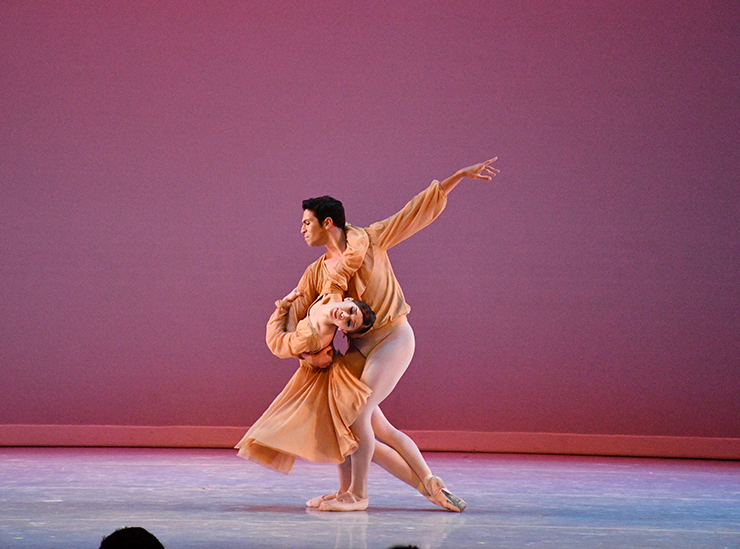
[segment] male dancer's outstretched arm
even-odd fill
[[[399,211],[387,218],[372,224],[366,230],[372,243],[372,247],[387,250],[418,232],[433,222],[442,212],[446,206],[448,194],[465,178],[489,181],[500,171],[490,165],[498,159],[494,158],[485,162],[473,165],[459,170],[441,182],[435,181],[425,190],[415,196]]]

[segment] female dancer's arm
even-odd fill
[[[297,357],[304,352],[310,353],[317,352],[322,349],[321,339],[317,333],[305,329],[288,331],[286,325],[291,303],[303,294],[296,289],[291,292],[281,300],[275,301],[276,308],[268,321],[266,329],[266,343],[273,354],[281,358]]]

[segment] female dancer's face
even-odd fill
[[[362,313],[351,298],[338,303],[329,309],[329,315],[332,323],[339,329],[345,332],[352,332],[360,328],[363,323],[363,317]]]

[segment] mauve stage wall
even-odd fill
[[[302,198],[329,193],[344,201],[351,223],[366,224],[392,214],[433,179],[497,154],[502,174],[491,183],[464,182],[452,193],[447,209],[433,225],[390,252],[412,312],[410,318],[418,340],[415,360],[383,408],[392,423],[413,433],[484,434],[607,436],[740,440],[740,38],[740,8],[736,2],[535,2],[3,2],[0,17],[0,443],[16,444],[19,425],[50,433],[73,426],[92,434],[98,425],[149,427],[216,426],[233,434],[256,419],[288,380],[298,363],[271,357],[264,343],[264,326],[275,300],[288,292],[320,250],[307,248],[299,234]]]

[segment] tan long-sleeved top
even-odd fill
[[[376,322],[373,329],[377,329],[409,313],[411,308],[406,302],[399,283],[395,276],[387,253],[389,249],[430,224],[445,208],[448,199],[436,179],[427,189],[417,195],[398,212],[385,220],[374,223],[365,229],[349,226],[347,230],[348,246],[334,273],[329,273],[324,255],[307,267],[297,287],[304,294],[292,303],[291,318],[305,318],[309,307],[317,297],[331,289],[346,289],[346,295],[366,302],[376,314]],[[364,232],[368,240],[365,248],[361,236]],[[350,244],[353,237],[357,244]]]

